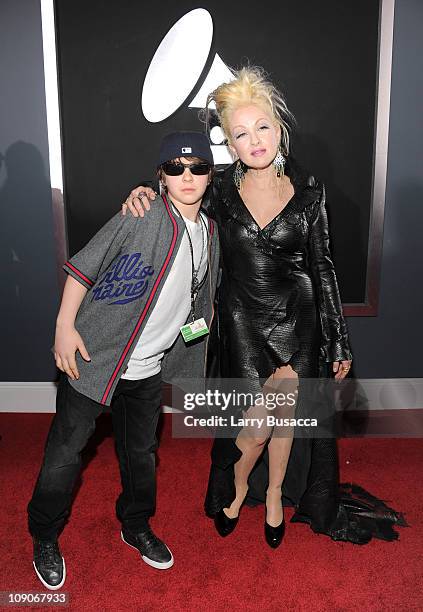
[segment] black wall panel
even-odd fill
[[[247,61],[264,67],[284,93],[297,121],[293,142],[293,151],[312,173],[326,182],[334,255],[344,304],[365,302],[367,255],[373,169],[379,6],[379,0],[356,0],[352,3],[333,0],[262,1],[251,5],[243,1],[222,2],[208,0],[200,5],[211,13],[214,24],[214,35],[209,61],[203,72],[204,78],[216,51],[228,66],[238,67]],[[141,179],[152,175],[160,139],[168,131],[188,128],[201,129],[197,109],[188,109],[188,104],[202,83],[202,77],[188,99],[173,115],[161,123],[151,124],[143,117],[141,109],[141,89],[151,58],[169,28],[188,11],[199,7],[198,3],[185,0],[178,2],[143,3],[136,0],[109,1],[99,0],[57,0],[56,5],[60,91],[64,150],[65,196],[70,254],[75,253],[119,207],[126,194]],[[186,39],[186,50],[180,57],[180,72],[189,69],[186,59],[196,51]],[[164,80],[161,95],[172,96],[172,91]]]

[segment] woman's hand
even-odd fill
[[[79,379],[79,372],[76,363],[75,355],[78,350],[85,361],[91,361],[90,357],[83,341],[80,335],[73,325],[64,327],[57,326],[54,347],[54,354],[57,367],[68,375],[72,380]]]
[[[139,186],[133,189],[125,201],[122,205],[122,215],[126,215],[127,209],[128,209],[134,217],[143,217],[146,211],[150,211],[150,204],[149,200],[154,200],[157,195],[155,191],[149,187]]]
[[[345,378],[348,374],[349,370],[350,370],[352,361],[348,360],[345,360],[337,362],[333,362],[333,372],[335,373],[335,377],[333,377],[337,380],[341,380]]]

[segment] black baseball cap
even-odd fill
[[[185,157],[197,157],[209,162],[212,166],[214,163],[213,156],[208,138],[204,133],[193,131],[178,131],[166,135],[161,142],[158,161],[158,167],[164,163],[176,158]]]

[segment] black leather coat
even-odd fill
[[[222,280],[219,293],[220,366],[222,376],[233,378],[249,378],[266,377],[280,365],[290,363],[300,376],[317,376],[320,364],[352,358],[333,264],[330,252],[324,186],[312,177],[304,174],[294,161],[288,160],[286,171],[294,186],[295,194],[282,211],[261,230],[239,195],[233,181],[234,165],[215,177],[210,195],[204,203],[207,213],[218,222],[222,256]]]
[[[298,374],[300,382],[296,415],[306,406],[307,414],[326,411],[325,403],[304,393],[305,380],[327,373],[323,366],[339,360],[352,359],[334,268],[330,252],[324,186],[312,177],[303,173],[291,158],[285,169],[294,186],[295,194],[282,211],[261,230],[242,201],[233,182],[234,165],[216,177],[205,208],[218,223],[221,245],[223,274],[218,297],[218,338],[215,349],[223,378],[243,378],[259,385],[277,367],[289,363]],[[368,542],[372,536],[393,539],[397,537],[391,526],[401,519],[397,514],[361,489],[362,497],[353,494],[351,488],[339,486],[337,447],[336,438],[329,436],[325,438],[295,436],[282,488],[284,505],[295,505],[296,511],[291,521],[308,522],[314,531],[327,534],[334,538],[360,543]],[[242,456],[234,441],[238,431],[232,431],[232,437],[216,437],[211,454],[212,462],[205,506],[207,514],[213,515],[222,508],[230,505],[235,496],[233,465]],[[247,503],[253,505],[264,501],[268,480],[268,454],[266,450],[250,475]]]

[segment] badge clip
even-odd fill
[[[209,330],[204,318],[200,318],[192,322],[181,327],[180,330],[184,340],[187,343],[191,341],[209,333]]]

